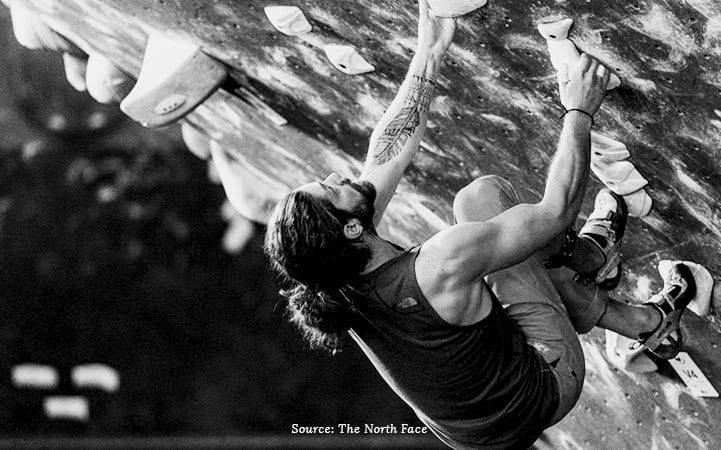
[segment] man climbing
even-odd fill
[[[538,253],[553,254],[553,245],[578,216],[587,182],[590,152],[590,129],[609,80],[609,70],[585,54],[569,82],[559,85],[560,99],[567,112],[542,199],[537,203],[521,203],[510,183],[490,175],[474,181],[458,193],[452,206],[457,223],[433,236],[421,245],[406,250],[378,236],[375,229],[421,141],[442,58],[452,41],[455,20],[430,17],[425,0],[420,2],[417,50],[397,96],[373,132],[364,169],[356,182],[331,174],[327,179],[302,186],[280,200],[269,223],[265,248],[275,266],[292,284],[286,293],[292,318],[312,345],[337,350],[346,332],[356,341],[386,381],[444,443],[455,448],[519,448],[531,445],[544,430],[568,414],[580,395],[584,378],[584,359],[577,335],[599,325],[640,341],[666,358],[678,350],[678,319],[696,290],[689,267],[677,263],[666,268],[664,289],[647,305],[631,306],[613,300],[595,284],[608,286],[618,282],[617,253],[626,220],[623,200],[605,189],[596,196],[595,208],[578,237],[569,234],[554,262],[573,266],[589,284],[572,281],[575,271],[565,267],[545,269]]]

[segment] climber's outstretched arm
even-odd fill
[[[375,128],[371,136],[369,149],[360,179],[369,181],[375,186],[377,193],[375,205],[374,224],[378,224],[405,170],[412,160],[419,147],[425,129],[429,108],[436,84],[435,79],[444,55],[450,44],[455,30],[455,19],[440,18],[429,16],[426,0],[419,0],[418,46],[405,79],[397,95]]]

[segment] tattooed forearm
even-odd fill
[[[435,80],[414,75],[410,81],[407,95],[401,108],[396,115],[388,124],[378,139],[373,149],[373,157],[376,164],[381,165],[390,161],[403,151],[405,145],[421,124],[422,117],[428,113],[434,89],[436,85]]]

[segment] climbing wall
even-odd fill
[[[647,190],[655,202],[651,215],[630,221],[624,246],[624,281],[615,296],[640,303],[661,286],[654,267],[660,258],[690,259],[705,264],[715,274],[721,274],[721,208],[721,4],[714,0],[574,1],[540,0],[530,2],[491,0],[487,6],[459,20],[456,36],[444,64],[426,138],[382,225],[382,232],[404,245],[422,240],[450,222],[453,193],[475,177],[493,172],[509,179],[527,196],[538,198],[560,130],[556,77],[548,56],[545,39],[536,31],[537,22],[571,16],[575,23],[569,36],[579,48],[598,57],[621,77],[622,86],[610,92],[596,119],[596,130],[625,143],[637,168],[649,182]],[[205,136],[218,142],[257,177],[259,191],[270,198],[331,171],[351,177],[359,172],[370,132],[397,90],[415,48],[416,4],[410,0],[367,1],[309,0],[287,1],[303,10],[313,31],[290,37],[272,28],[262,9],[272,3],[259,0],[159,0],[152,2],[133,0],[13,0],[26,6],[86,52],[100,52],[129,74],[138,75],[148,34],[156,32],[194,43],[229,67],[232,79],[184,119]],[[614,368],[605,358],[603,333],[595,332],[583,338],[588,374],[585,391],[577,408],[537,444],[544,448],[719,448],[721,436],[714,426],[721,418],[721,399],[693,397],[666,362],[654,374],[630,374]],[[702,319],[688,314],[684,321],[685,349],[716,388],[721,390],[721,325],[715,316]],[[328,44],[351,45],[376,69],[358,76],[345,74],[330,65],[323,48]],[[721,307],[721,293],[716,293],[713,303]],[[592,209],[589,197],[583,211]]]

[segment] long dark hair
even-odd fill
[[[370,249],[360,241],[350,242],[344,234],[343,227],[354,214],[335,208],[329,201],[315,198],[306,192],[294,191],[282,198],[277,205],[268,225],[265,241],[265,251],[274,267],[284,278],[289,287],[281,292],[287,299],[290,321],[296,324],[312,348],[324,348],[334,352],[340,347],[344,333],[350,327],[352,306],[343,291],[345,285],[353,281],[365,267],[370,258]]]

